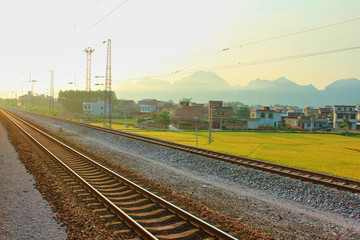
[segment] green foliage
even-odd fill
[[[154,112],[150,114],[150,119],[155,120],[153,121],[157,121],[157,117],[158,113]]]
[[[224,105],[229,106],[235,107],[240,106],[245,106],[242,102],[236,101],[232,101],[234,102],[224,102]]]
[[[16,107],[18,102],[18,100],[16,99],[0,99],[0,106],[12,107]]]
[[[242,106],[240,107],[236,109],[235,109],[233,114],[239,118],[246,119],[250,118],[250,109],[245,106]]]
[[[178,100],[180,101],[178,102],[189,102],[187,103],[191,102],[192,98],[183,98]]]
[[[190,122],[180,122],[178,123],[184,126],[192,126],[192,123]]]
[[[168,110],[164,109],[159,113],[157,115],[157,122],[163,123],[165,127],[169,124],[171,123],[172,119],[170,115],[170,112]]]
[[[312,112],[314,113],[310,113],[305,116],[307,117],[313,117],[311,116],[317,117],[318,113]]]
[[[82,112],[82,108],[83,102],[88,102],[89,100],[89,93],[88,91],[80,90],[68,90],[64,91],[59,91],[58,101],[64,110],[65,111],[69,112],[78,113]],[[90,94],[90,102],[94,102],[103,101],[105,97],[105,91],[103,90],[99,90],[97,91],[91,91]],[[117,102],[117,99],[115,94],[116,93],[112,91],[112,103],[113,109]]]
[[[227,119],[228,124],[229,123],[238,123],[238,117],[237,116],[233,116]]]
[[[145,121],[147,119],[143,117],[138,117],[137,119],[137,123],[140,123]]]
[[[349,120],[346,118],[345,118],[341,124],[340,123],[339,128],[343,128],[347,127],[351,124]]]

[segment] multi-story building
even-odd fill
[[[306,107],[303,109],[303,114],[304,112],[305,116],[312,115],[317,115],[319,111],[319,109],[311,107]]]
[[[278,127],[280,122],[281,122],[281,112],[276,110],[271,110],[269,106],[261,106],[263,107],[259,110],[255,109],[251,109],[251,119],[259,119],[258,124],[258,126],[262,126],[263,127],[267,126],[272,127]]]
[[[100,116],[104,115],[104,111],[105,103],[104,101],[99,101],[96,103],[90,103],[84,102],[83,105],[83,111],[85,115],[86,113],[90,115]],[[107,104],[107,113],[109,113],[109,112],[112,108],[110,104]]]
[[[154,112],[159,112],[157,111],[160,105],[161,105],[161,101],[159,101],[155,99],[144,99],[139,101],[138,100],[138,104],[140,108],[140,114],[144,116],[147,116]]]
[[[223,101],[209,101],[208,108],[208,120],[212,122],[212,128],[216,129],[220,129],[221,128],[223,123],[228,119],[233,116],[233,108],[231,107],[223,106]]]
[[[319,118],[330,118],[331,115],[332,117],[333,110],[330,106],[326,106],[322,108],[319,108],[318,115]]]
[[[356,125],[358,113],[356,110],[356,106],[354,105],[334,105],[333,108],[333,128],[339,128],[339,125],[347,121],[348,119],[348,125],[346,128],[350,130],[356,130]]]
[[[207,119],[208,115],[207,117],[208,109],[203,105],[205,104],[195,104],[190,102],[182,101],[177,108],[172,111],[172,116],[175,122],[176,121],[193,122],[197,122],[201,120],[202,119]]]
[[[128,117],[137,117],[140,113],[140,107],[133,101],[135,100],[125,100],[121,99],[119,100],[118,101],[118,111],[119,113]]]

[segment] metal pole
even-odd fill
[[[125,129],[127,125],[126,124],[127,116],[127,112],[125,110]]]
[[[105,125],[107,114],[109,117],[109,128],[111,128],[112,116],[112,101],[111,82],[111,39],[108,39],[107,42],[107,55],[106,68],[105,87],[105,93],[104,112],[104,125]],[[107,113],[108,110],[108,115]]]
[[[55,70],[51,69],[51,77],[50,92],[50,110],[49,114],[52,114],[53,116],[54,112],[54,71]]]
[[[196,147],[198,147],[198,130],[196,125]]]
[[[29,80],[31,83],[31,95],[34,95],[34,90],[33,87],[34,89],[33,85],[33,81],[31,79],[31,71],[30,74],[30,80]]]
[[[209,146],[211,144],[211,140],[212,126],[212,107],[210,104],[210,115],[209,130]]]
[[[87,107],[85,113],[87,116],[87,117],[89,121],[90,110],[91,90],[91,57],[92,53],[96,50],[89,47],[84,50],[84,51],[87,55],[87,63],[86,80],[86,89],[88,92],[88,102]]]

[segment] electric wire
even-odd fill
[[[48,63],[50,62],[58,56],[66,49],[83,36],[96,26],[101,22],[112,14],[127,2],[130,0],[124,0],[123,2],[118,5],[113,9],[101,18],[95,23],[88,28],[82,32],[70,42],[53,55],[48,59],[46,63]],[[43,66],[41,66],[36,69],[37,70],[38,70]]]
[[[218,55],[215,53],[220,53],[220,52],[225,50],[227,51],[242,47],[247,46],[258,44],[270,41],[279,39],[296,35],[310,32],[327,28],[352,22],[354,22],[360,20],[360,17],[356,17],[358,18],[355,18],[343,21],[325,25],[308,29],[281,35],[263,39],[236,45],[229,47],[222,48],[221,50],[217,49],[218,50],[212,50],[196,54],[178,58],[161,61],[155,63],[147,64],[136,68],[138,69],[147,67],[171,62],[175,62],[191,58],[193,58],[205,55],[211,54]],[[192,63],[189,67],[193,65]],[[207,59],[209,58],[204,58]]]
[[[60,43],[61,42],[69,36],[74,30],[77,26],[78,25],[82,23],[90,12],[99,4],[101,0],[99,0],[89,8],[73,25],[73,26],[66,31],[46,52],[47,53],[51,53]],[[41,56],[41,58],[45,57],[46,56]],[[33,66],[30,68],[33,68],[34,64]]]
[[[255,65],[277,62],[289,60],[316,56],[329,54],[348,51],[360,49],[360,46],[356,46],[352,47],[339,49],[329,50],[317,52],[307,53],[287,56],[274,58],[264,59],[253,61],[224,65],[216,66],[200,68],[198,69],[194,69],[190,71],[186,71],[180,72],[180,71],[155,75],[148,76],[139,78],[130,78],[122,80],[124,81],[130,81],[139,80],[145,78],[165,77],[169,76],[180,75],[184,75],[194,73],[200,71],[210,71],[241,67]]]

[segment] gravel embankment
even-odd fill
[[[18,158],[18,155],[8,139],[6,131],[0,121],[0,211],[0,239],[55,239],[67,239],[67,235],[64,227],[62,227],[55,221],[51,207],[48,202],[43,199],[41,193],[33,187],[35,182],[33,176],[28,173],[25,168]]]
[[[38,124],[67,138],[79,142],[94,151],[140,174],[144,177],[155,181],[174,191],[197,200],[222,213],[249,225],[273,237],[285,239],[289,238],[310,239],[360,239],[360,198],[358,194],[349,193],[268,173],[246,168],[183,152],[125,138],[105,133],[97,132],[77,126],[53,120],[34,118],[26,114],[29,119],[36,120]],[[63,132],[58,132],[61,126]]]

